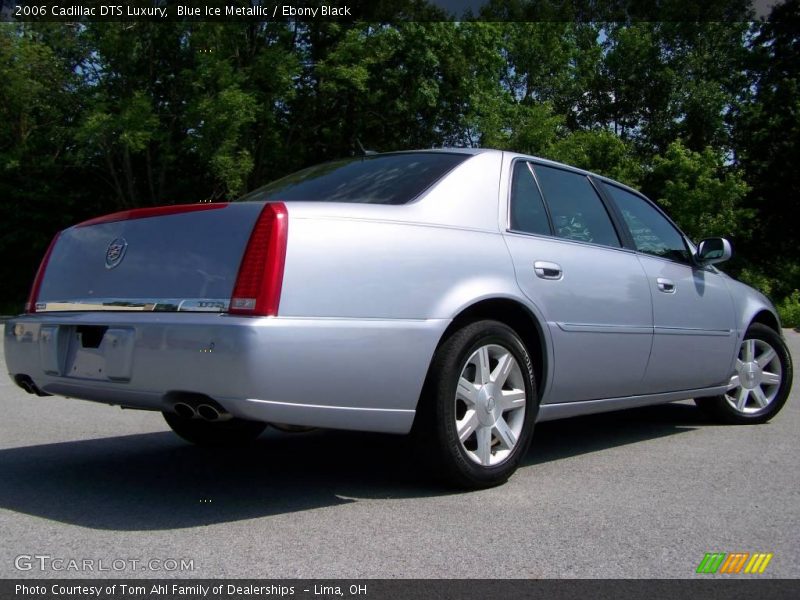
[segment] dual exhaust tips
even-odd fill
[[[185,419],[201,419],[212,422],[226,421],[231,419],[232,415],[220,407],[207,403],[202,403],[195,405],[190,404],[186,402],[176,402],[173,406],[174,412],[179,416]]]

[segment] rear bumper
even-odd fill
[[[141,409],[168,410],[175,393],[205,394],[239,418],[321,427],[399,433],[409,432],[431,356],[448,322],[444,320],[392,320],[276,318],[254,318],[206,313],[84,313],[24,315],[6,322],[4,340],[6,362],[10,376],[28,376],[39,389],[47,393]],[[78,332],[81,326],[108,327],[98,348],[83,348]]]

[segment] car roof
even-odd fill
[[[512,158],[520,158],[528,160],[533,160],[548,165],[576,172],[585,175],[590,175],[601,178],[605,177],[564,163],[562,163],[541,157],[508,151],[488,148],[443,147],[441,148],[418,149],[401,151],[393,151],[382,153],[377,153],[374,155],[391,154],[418,153],[437,153],[460,154],[474,155],[496,153],[505,154]]]
[[[520,153],[489,148],[473,148],[451,147],[444,147],[442,148],[433,148],[381,153],[378,154],[421,153],[442,153],[476,155],[482,154],[497,153],[504,154],[513,159],[517,158],[535,161],[544,165],[551,166],[587,176],[591,176],[597,179],[619,187],[640,196],[643,196],[642,192],[623,183],[600,174],[542,157]]]

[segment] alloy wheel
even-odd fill
[[[736,373],[731,377],[728,388],[724,396],[729,405],[740,414],[749,415],[762,411],[774,401],[779,391],[783,373],[780,359],[775,349],[767,341],[751,338],[743,340],[736,363]]]
[[[456,430],[461,446],[470,460],[482,466],[495,466],[505,461],[512,453],[520,438],[524,424],[527,399],[522,371],[515,357],[508,349],[496,344],[489,344],[480,347],[471,354],[462,368],[455,397],[455,420]]]

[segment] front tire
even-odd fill
[[[538,410],[535,376],[528,350],[514,330],[499,321],[484,320],[470,324],[455,333],[438,348],[434,356],[420,406],[418,429],[422,430],[422,444],[445,478],[459,487],[484,488],[502,484],[514,473],[529,447]]]
[[[754,323],[748,329],[741,344],[736,363],[736,370],[730,380],[728,390],[721,396],[695,399],[696,404],[710,415],[721,422],[733,424],[753,424],[764,423],[776,415],[786,402],[792,385],[793,373],[791,358],[783,338],[772,329],[762,324]]]
[[[215,422],[183,417],[175,413],[166,411],[162,413],[168,426],[181,438],[195,445],[210,447],[227,447],[243,445],[253,441],[266,429],[266,423],[233,418],[228,420]]]

